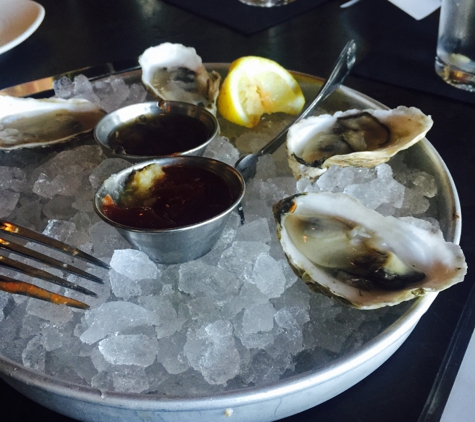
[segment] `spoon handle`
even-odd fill
[[[314,99],[307,108],[304,109],[293,122],[288,125],[271,141],[256,154],[260,156],[267,154],[271,154],[277,150],[286,140],[286,135],[291,126],[307,116],[309,114],[322,102],[340,86],[350,71],[355,62],[356,54],[356,45],[354,40],[350,40],[342,50],[337,60],[329,77],[322,86]]]

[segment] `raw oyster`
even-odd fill
[[[425,221],[419,220],[417,225],[391,216],[385,217],[361,204],[358,200],[341,193],[311,193],[294,195],[275,204],[273,210],[277,225],[277,234],[291,267],[311,288],[360,309],[372,309],[395,304],[432,292],[443,290],[463,280],[467,269],[463,252],[459,246],[444,240],[441,232]]]
[[[139,58],[139,63],[142,68],[142,81],[146,87],[161,99],[186,102],[201,106],[216,115],[216,102],[219,91],[221,76],[215,71],[207,72],[200,58],[193,47],[186,47],[180,44],[164,43],[157,46],[148,48]]]
[[[287,138],[287,148],[289,164],[296,179],[303,177],[314,179],[318,177],[332,165],[346,166],[373,167],[387,161],[398,152],[408,148],[423,138],[432,126],[433,122],[430,116],[426,116],[418,108],[401,106],[392,110],[350,110],[342,112],[337,112],[333,115],[326,114],[307,118],[302,120],[290,128]]]
[[[47,99],[19,98],[8,96],[0,96],[0,149],[9,150],[42,146],[43,147],[53,144],[66,141],[82,133],[92,130],[98,122],[106,113],[97,106],[87,100],[75,99],[66,100],[55,98]]]

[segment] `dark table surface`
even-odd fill
[[[417,23],[386,0],[364,0],[346,10],[338,8],[345,0],[331,0],[284,22],[251,35],[246,35],[158,0],[36,0],[47,9],[44,21],[36,32],[23,43],[0,56],[0,89],[28,81],[93,65],[136,58],[148,47],[167,41],[195,47],[204,62],[230,62],[243,55],[258,55],[276,60],[286,68],[323,77],[327,75],[337,55],[348,39],[354,38],[358,46],[358,62],[365,60],[382,39],[397,40],[406,27]],[[306,421],[345,422],[410,422],[439,419],[475,322],[469,305],[473,300],[470,295],[473,282],[470,269],[465,281],[440,294],[406,341],[386,363],[358,384],[333,399],[285,420],[289,422]],[[410,89],[359,76],[354,71],[344,83],[392,108],[400,105],[415,106],[432,116],[435,123],[428,136],[451,172],[459,193],[463,215],[462,245],[470,268],[475,259],[475,204],[473,192],[475,149],[473,138],[475,131],[475,107],[467,102],[450,99],[435,93],[431,94],[418,89]],[[71,419],[53,412],[31,401],[0,380],[1,414],[7,416],[9,421],[67,421]],[[437,12],[427,18],[436,26]],[[436,33],[432,43],[435,51]]]

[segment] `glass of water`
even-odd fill
[[[448,83],[459,88],[475,92],[475,0],[442,0],[442,4],[440,14],[439,31],[435,67],[437,74]]]

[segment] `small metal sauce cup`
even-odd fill
[[[135,104],[118,109],[108,114],[99,121],[93,132],[95,140],[102,148],[106,156],[110,158],[122,158],[134,163],[161,157],[166,156],[202,156],[207,146],[219,134],[219,125],[215,116],[203,108],[192,104],[182,102],[162,100]],[[207,138],[205,142],[192,149],[185,151],[177,151],[173,154],[158,156],[147,156],[127,154],[123,149],[114,147],[109,144],[109,136],[115,132],[117,128],[125,124],[134,122],[138,118],[152,118],[164,114],[170,114],[185,115],[201,121],[205,126],[207,130]]]
[[[198,258],[210,251],[219,238],[225,226],[232,211],[236,209],[244,196],[245,188],[245,183],[239,172],[232,167],[222,162],[210,158],[187,156],[180,157],[167,157],[138,163],[111,176],[103,183],[96,193],[93,202],[96,213],[107,223],[116,228],[119,232],[131,245],[147,254],[154,261],[163,264],[173,264],[190,261]],[[126,226],[109,219],[102,211],[102,200],[108,193],[116,202],[130,174],[134,171],[154,163],[163,166],[170,166],[174,165],[198,167],[212,172],[220,177],[230,188],[233,194],[233,203],[224,211],[210,219],[191,225],[168,229],[145,229]]]

